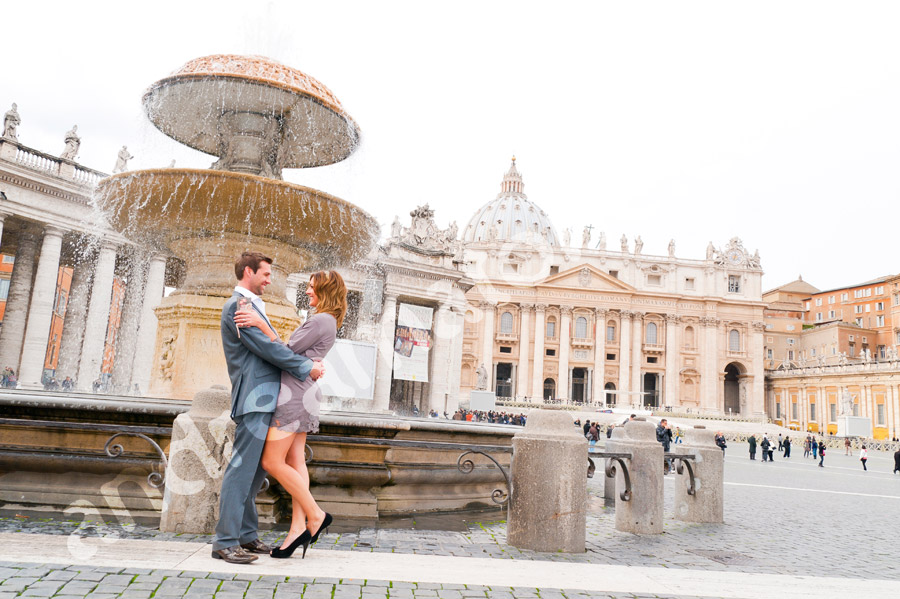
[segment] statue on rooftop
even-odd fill
[[[16,103],[13,103],[11,109],[4,114],[4,123],[2,137],[8,139],[17,140],[17,127],[21,122]]]
[[[569,247],[571,240],[571,232],[572,234],[571,228],[567,228],[564,230],[563,237],[563,246],[565,247]]]
[[[706,260],[711,261],[714,259],[715,253],[716,251],[712,241],[710,241],[706,249]]]
[[[623,233],[621,240],[620,239],[621,246],[621,250],[624,254],[628,252],[628,241],[627,237]]]
[[[134,158],[127,150],[127,146],[123,145],[121,149],[118,153],[116,162],[112,172],[115,173],[121,173],[127,171],[128,167],[127,163],[130,159]]]
[[[675,244],[674,239],[671,239],[668,246],[668,255],[671,259],[675,257]]]
[[[400,238],[402,233],[402,225],[399,219],[399,216],[395,215],[395,218],[391,226],[391,238]]]
[[[635,239],[635,243],[634,254],[637,255],[641,254],[643,246],[643,242],[639,234]]]
[[[584,227],[582,239],[582,248],[587,248],[590,242],[591,238],[591,232],[592,226],[588,225]]]
[[[80,137],[77,134],[77,125],[74,125],[72,129],[67,132],[65,136],[65,147],[59,158],[74,161],[77,156],[81,141]]]
[[[599,239],[596,248],[605,251],[607,247],[606,237],[605,232],[601,231],[599,235]]]

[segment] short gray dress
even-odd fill
[[[322,394],[317,382],[308,376],[303,382],[286,372],[282,372],[280,390],[275,411],[270,425],[282,431],[297,433],[316,433],[319,429],[319,417]],[[322,360],[335,343],[336,335],[336,320],[331,314],[314,314],[292,333],[287,345],[293,352],[314,360]]]

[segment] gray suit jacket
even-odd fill
[[[262,331],[255,327],[242,328],[238,338],[234,317],[240,295],[236,291],[223,307],[220,325],[224,351],[232,387],[232,403],[231,418],[235,419],[250,412],[272,413],[275,409],[280,388],[281,372],[286,372],[302,381],[311,371],[313,362],[307,358],[296,354],[282,343],[270,340]]]

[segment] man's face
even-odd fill
[[[271,283],[272,272],[271,265],[266,262],[260,262],[259,267],[255,274],[250,267],[245,267],[244,278],[245,287],[250,291],[258,296],[262,296],[266,287]]]

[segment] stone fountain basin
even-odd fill
[[[160,238],[167,243],[190,236],[221,238],[234,235],[275,240],[302,251],[309,259],[304,260],[306,268],[325,268],[354,262],[367,254],[377,239],[379,232],[377,221],[363,210],[341,199],[308,187],[248,174],[200,169],[178,169],[174,168],[126,172],[102,179],[95,193],[95,202],[107,214],[112,226],[137,240],[149,234]]]
[[[267,119],[278,119],[282,124],[281,129],[279,162],[283,168],[302,168],[329,165],[343,160],[351,154],[359,143],[359,128],[338,104],[327,101],[327,97],[315,97],[316,89],[305,90],[293,85],[265,78],[245,75],[193,73],[175,75],[158,81],[145,94],[144,103],[148,116],[160,131],[176,140],[202,152],[216,156],[220,155],[222,135],[221,117],[232,113],[258,115]]]

